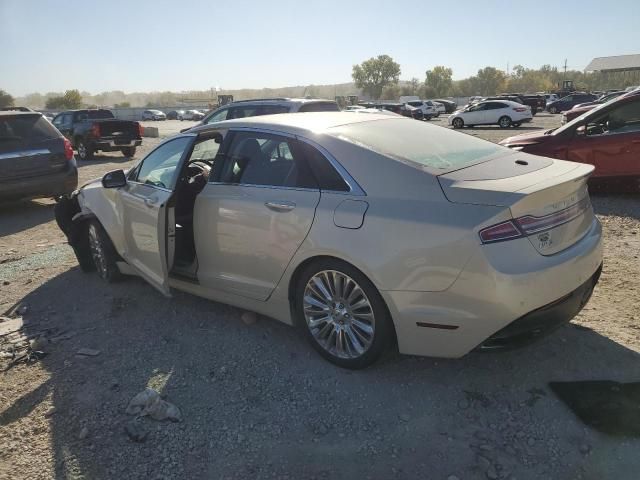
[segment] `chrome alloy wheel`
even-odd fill
[[[341,272],[333,270],[322,270],[309,279],[304,291],[303,306],[305,319],[310,332],[319,345],[330,354],[340,358],[351,359],[360,357],[367,351],[373,342],[375,330],[375,320],[372,305],[361,287],[350,277]]]
[[[88,230],[89,243],[91,255],[99,274],[102,278],[106,278],[108,270],[106,254],[105,250],[96,227],[95,225],[91,224]]]
[[[87,150],[85,145],[84,142],[80,142],[77,147],[78,154],[81,159],[86,159],[87,155]]]

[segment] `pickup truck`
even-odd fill
[[[77,151],[79,160],[90,160],[96,151],[110,152],[115,151],[121,151],[125,157],[133,157],[136,151],[136,147],[142,145],[142,127],[138,122],[116,119],[111,111],[103,109],[85,109],[83,110],[74,110],[61,112],[55,116],[52,122],[65,137],[69,139],[73,146]]]

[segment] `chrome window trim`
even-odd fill
[[[306,143],[318,150],[337,171],[340,176],[349,188],[349,191],[326,190],[322,190],[330,193],[346,195],[361,196],[366,196],[365,192],[341,164],[325,148],[314,141],[304,137],[287,132],[260,127],[234,127],[229,129],[230,132],[247,132],[271,134],[293,139]],[[259,185],[223,182],[209,182],[209,183],[221,185],[234,185],[253,186],[271,188],[297,190],[317,191],[321,189],[307,189],[295,187],[282,187],[266,185]]]
[[[21,150],[0,154],[0,159],[6,159],[28,157],[38,155],[49,154],[53,153],[48,149],[32,149],[28,150]]]
[[[162,187],[155,185],[144,183],[132,180],[127,180],[127,183],[130,183],[147,187],[170,193],[174,191],[173,190]]]
[[[208,183],[214,185],[233,186],[263,188],[269,189],[280,190],[304,191],[317,193],[321,190],[318,188],[292,187],[283,186],[265,185],[253,184],[239,183],[217,182],[210,182]]]

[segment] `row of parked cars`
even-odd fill
[[[186,110],[173,110],[166,113],[156,109],[151,109],[143,111],[142,116],[143,121],[183,120],[201,120],[207,113],[194,109]]]

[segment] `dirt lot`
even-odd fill
[[[637,479],[640,468],[640,438],[608,434],[586,425],[550,390],[549,382],[588,380],[639,381],[640,370],[640,196],[596,196],[592,197],[605,234],[604,274],[589,304],[573,323],[534,346],[501,354],[473,353],[457,361],[389,355],[370,370],[352,372],[339,369],[320,359],[293,329],[261,316],[255,324],[244,323],[238,310],[177,292],[169,300],[142,281],[133,277],[110,287],[93,275],[83,275],[53,218],[52,202],[44,200],[0,206],[0,312],[21,311],[27,335],[45,331],[50,341],[36,346],[48,355],[30,364],[20,364],[0,374],[0,478],[14,479],[245,478],[500,479]],[[134,443],[124,431],[132,418],[124,412],[130,399],[148,385],[157,389],[182,411],[183,421],[175,423],[141,419],[136,425],[146,440]],[[146,139],[135,160],[108,153],[80,165],[81,182],[132,164],[162,139]],[[639,424],[638,403],[626,404],[616,396],[625,388],[608,386],[596,410],[623,414],[621,424]],[[463,131],[494,141],[515,132],[486,127]],[[557,127],[560,117],[540,114],[524,130]],[[161,122],[163,136],[180,130],[187,122]],[[76,355],[81,348],[98,350],[97,355]],[[0,359],[0,369],[9,365],[9,359]],[[432,121],[445,126],[446,118]],[[585,402],[594,396],[580,395]]]

